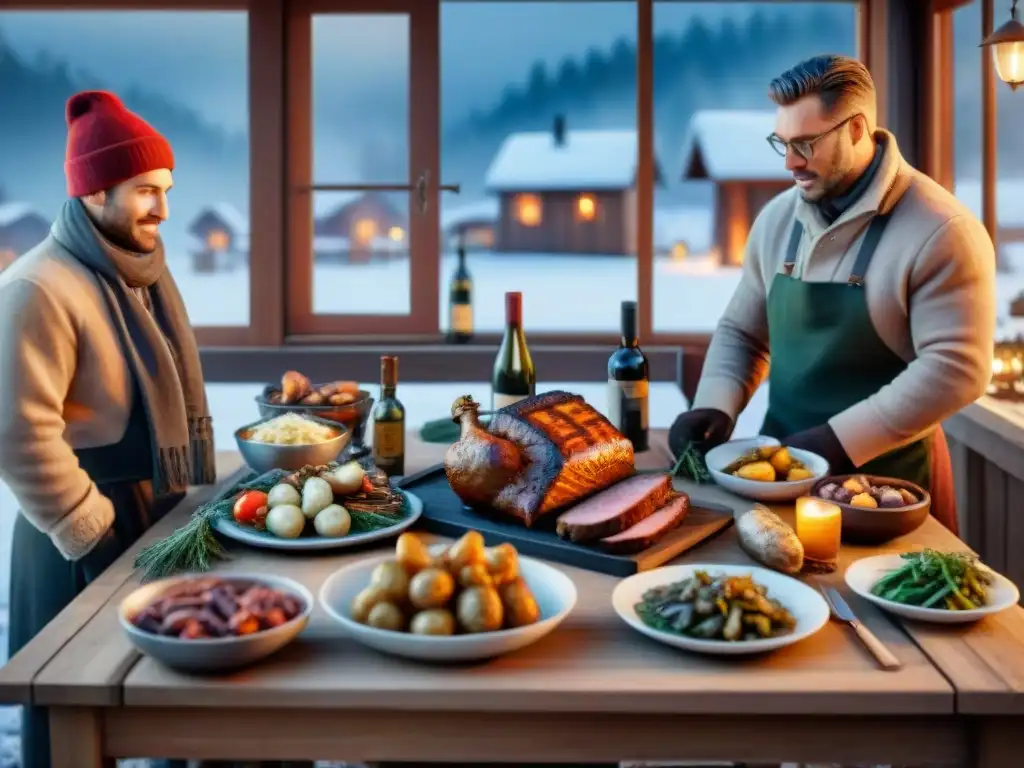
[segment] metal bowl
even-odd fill
[[[827,483],[841,484],[851,477],[863,477],[873,486],[887,486],[907,489],[919,499],[917,503],[900,507],[888,508],[865,508],[831,500],[825,500],[840,507],[842,516],[842,540],[846,543],[872,545],[881,544],[914,531],[924,523],[930,512],[931,497],[928,491],[913,483],[895,478],[856,473],[826,477],[815,483],[811,495],[820,498],[819,489]]]
[[[352,434],[343,424],[307,414],[302,415],[318,423],[337,429],[339,433],[336,437],[323,442],[306,445],[286,445],[263,443],[249,440],[245,437],[252,429],[281,414],[276,414],[244,426],[235,431],[235,438],[239,451],[247,465],[260,474],[276,469],[294,471],[308,465],[317,466],[336,460],[351,440]]]
[[[318,405],[284,404],[272,402],[271,397],[273,393],[280,391],[280,387],[275,385],[267,385],[259,396],[255,397],[261,418],[268,418],[290,412],[313,416],[343,424],[352,434],[351,440],[355,444],[360,444],[363,440],[366,426],[375,400],[369,391],[359,390],[359,399],[344,405]],[[315,388],[322,386],[318,384]]]
[[[133,623],[134,617],[160,595],[177,584],[197,578],[207,578],[208,574],[177,577],[151,582],[135,590],[122,601],[119,610],[119,622],[133,645],[142,653],[169,667],[192,672],[215,672],[242,667],[263,659],[289,644],[306,626],[314,605],[314,597],[304,585],[285,577],[260,574],[224,573],[223,580],[253,583],[281,590],[295,596],[304,604],[299,615],[282,625],[248,635],[219,638],[184,639],[159,635],[142,630]]]

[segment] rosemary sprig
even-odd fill
[[[699,484],[711,483],[713,479],[707,468],[703,454],[692,441],[680,454],[672,470],[672,476],[680,475]]]

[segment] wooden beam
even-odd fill
[[[868,67],[875,84],[877,96],[877,120],[879,126],[887,126],[889,121],[889,78],[888,74],[889,58],[889,25],[888,20],[889,0],[861,0],[858,32],[860,37],[863,63]]]
[[[931,0],[934,12],[938,13],[951,12],[959,8],[975,2],[975,0]]]
[[[997,159],[997,107],[996,76],[991,51],[988,47],[980,49],[982,72],[982,214],[982,219],[996,249],[998,249],[998,227],[996,203]],[[982,39],[987,37],[994,31],[994,0],[982,0]]]
[[[636,263],[639,336],[643,342],[654,338],[653,315],[654,227],[654,112],[653,79],[654,60],[653,41],[653,0],[638,0],[637,5],[637,162],[635,206],[636,228]]]

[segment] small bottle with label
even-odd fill
[[[633,444],[635,452],[648,450],[648,420],[649,368],[648,361],[639,345],[637,325],[637,304],[633,301],[623,301],[621,308],[621,338],[619,347],[608,359],[608,416],[613,425]]]
[[[381,394],[373,409],[373,440],[372,453],[374,464],[388,476],[397,476],[404,475],[405,450],[405,408],[396,396],[398,376],[398,356],[381,356]]]
[[[448,340],[454,343],[468,343],[473,337],[472,280],[466,264],[466,252],[463,244],[460,240],[457,250],[458,266],[450,282],[449,295],[449,327]]]

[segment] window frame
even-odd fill
[[[364,337],[439,333],[440,226],[437,214],[439,197],[440,92],[439,71],[439,3],[420,0],[289,0],[286,6],[287,59],[286,64],[287,165],[286,192],[287,205],[286,252],[287,265],[286,336],[290,338]],[[413,186],[419,177],[425,178],[426,215],[417,215],[417,192],[410,188],[407,239],[409,246],[409,314],[402,315],[342,314],[316,314],[313,307],[313,196],[318,188],[332,185],[314,178],[313,157],[313,103],[312,20],[315,15],[344,14],[379,15],[393,13],[409,17],[408,183]]]

